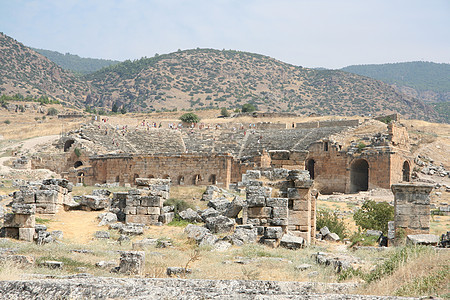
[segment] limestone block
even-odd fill
[[[255,226],[259,226],[261,223],[259,218],[251,218],[247,219],[247,224],[250,224]]]
[[[21,192],[22,194],[22,198],[24,203],[27,204],[31,204],[35,203],[35,191],[33,190],[28,190]]]
[[[40,190],[36,191],[36,203],[57,203],[57,198],[58,192],[57,192],[53,190]]]
[[[17,203],[13,203],[12,208],[12,212],[16,214],[24,214],[28,215],[35,214],[36,212],[36,205],[34,204],[27,204]]]
[[[136,214],[139,215],[144,215],[148,214],[148,207],[144,207],[140,206],[136,208]]]
[[[19,228],[19,240],[28,242],[32,242],[33,241],[34,233],[34,228]]]
[[[286,207],[287,209],[288,203],[288,199],[286,198],[267,198],[266,201],[266,205],[270,207]]]
[[[51,203],[38,203],[40,204],[36,204],[36,213],[41,214],[56,214],[58,211],[59,206],[57,204]]]
[[[249,207],[248,210],[248,217],[251,218],[270,218],[272,213],[272,208],[270,207]]]
[[[278,219],[288,218],[288,210],[287,206],[285,207],[274,207],[272,210],[272,217]]]
[[[286,218],[271,218],[269,224],[272,226],[287,226],[288,224],[288,219]]]
[[[284,234],[280,241],[280,246],[290,249],[292,249],[294,250],[302,248],[306,244],[304,239],[301,237],[300,237],[287,234]]]
[[[163,205],[164,199],[159,196],[144,196],[140,198],[141,206],[152,207],[162,207]]]
[[[283,233],[283,229],[280,227],[266,227],[264,235],[265,238],[270,239],[279,239],[282,237]]]
[[[126,199],[125,203],[127,207],[128,206],[132,206],[136,207],[141,205],[144,206],[149,206],[144,204],[144,205],[140,202],[138,197],[129,195]]]
[[[303,199],[299,200],[293,200],[293,210],[300,211],[307,211],[311,209],[311,202],[307,200]]]
[[[302,199],[307,198],[307,197],[309,193],[309,189],[304,189],[293,187],[295,188],[288,188],[287,191],[287,195],[289,199]]]
[[[270,197],[272,193],[272,188],[268,187],[249,186],[246,189],[247,198],[250,195],[261,195],[265,197]]]
[[[147,210],[147,214],[152,215],[160,215],[161,211],[160,207],[148,207]]]
[[[126,215],[126,220],[125,218],[126,223],[139,223],[147,225],[151,225],[156,224],[159,220],[159,215]]]
[[[174,212],[167,212],[169,213],[164,213],[159,216],[159,222],[164,223],[162,224],[167,224],[171,222],[174,218]]]
[[[303,225],[310,226],[311,219],[310,218],[307,213],[300,211],[291,211],[289,212],[288,221],[290,225]]]
[[[262,207],[266,205],[266,197],[262,195],[247,195],[247,199],[246,199],[248,208],[249,207]]]
[[[124,210],[125,214],[128,215],[136,215],[137,213],[137,208],[132,206],[127,206]]]

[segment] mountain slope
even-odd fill
[[[403,92],[427,102],[445,102],[450,101],[450,64],[418,61],[419,62],[411,62],[373,65],[354,65],[343,68],[340,70],[377,79],[387,83],[395,85]]]
[[[30,48],[33,50],[41,54],[58,65],[67,70],[82,74],[87,74],[92,73],[101,69],[105,67],[119,63],[119,61],[111,60],[89,58],[85,58],[75,55],[69,53],[63,54],[56,51],[42,49]]]
[[[89,85],[78,78],[70,72],[63,69],[43,56],[0,32],[0,94],[12,95],[18,93],[24,96],[40,96],[44,95],[72,104],[77,104],[81,106],[90,90]]]
[[[266,56],[250,53],[234,51],[223,51],[208,49],[196,49],[183,51],[132,61],[127,61],[101,70],[85,77],[100,93],[92,100],[92,104],[111,107],[115,103],[119,105],[123,104],[130,110],[148,110],[181,108],[238,107],[247,102],[256,104],[260,110],[308,113],[362,115],[398,112],[411,118],[437,118],[436,113],[428,106],[414,98],[402,94],[389,85],[373,79],[337,70],[314,70],[290,65]]]

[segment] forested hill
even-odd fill
[[[114,104],[120,106],[124,105],[128,111],[134,110],[149,111],[160,109],[193,109],[213,107],[239,107],[245,103],[252,103],[263,111],[286,111],[304,114],[313,113],[343,115],[376,115],[394,112],[398,112],[408,117],[424,119],[439,119],[434,111],[428,106],[414,98],[400,93],[392,86],[373,79],[337,70],[314,70],[291,65],[266,56],[246,52],[205,49],[195,49],[131,61],[127,61],[101,70],[85,77],[98,91],[97,96],[90,99],[93,105],[110,107]]]
[[[427,102],[445,102],[450,101],[450,64],[418,61],[419,62],[410,62],[386,64],[356,65],[345,67],[340,70],[370,77],[390,84],[394,84],[403,92]]]
[[[56,51],[51,51],[42,49],[30,48],[41,54],[60,66],[65,69],[75,72],[75,73],[86,74],[92,73],[101,69],[104,67],[110,66],[119,63],[119,61],[102,59],[87,58],[83,58],[77,55],[71,54],[69,53],[63,54]]]
[[[82,81],[70,71],[65,70],[45,57],[29,48],[12,38],[0,32],[0,93],[3,95],[15,95],[19,94],[20,98],[35,98],[43,96],[58,100],[68,104],[75,105],[83,107],[86,96],[90,91],[90,85]]]

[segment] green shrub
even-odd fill
[[[357,145],[358,151],[359,152],[361,152],[366,146],[367,145],[362,142],[361,142]]]
[[[170,198],[163,203],[163,206],[174,206],[174,212],[176,216],[177,216],[179,212],[183,211],[189,208],[193,209],[192,205],[183,200],[178,199]]]
[[[247,103],[243,105],[242,106],[242,112],[252,112],[256,110],[256,108],[253,104]]]
[[[54,108],[49,108],[47,112],[47,115],[52,116],[56,115],[58,114],[58,110]]]
[[[4,123],[6,124],[10,124],[12,122],[9,120],[5,120]]]
[[[230,114],[226,108],[224,107],[222,108],[221,109],[221,116],[225,117],[229,117],[230,115]]]
[[[82,156],[81,155],[81,150],[79,148],[75,148],[74,151],[75,155],[78,157]]]
[[[354,214],[353,218],[355,221],[356,225],[364,229],[368,229],[379,230],[386,234],[388,230],[388,222],[394,220],[394,207],[390,205],[386,202],[376,202],[372,200],[365,201],[360,210],[359,210]]]
[[[197,123],[201,120],[200,119],[196,114],[192,113],[184,113],[180,118],[181,121],[187,123]]]
[[[318,210],[317,214],[316,225],[317,229],[319,229],[326,226],[330,231],[331,232],[335,233],[342,239],[347,236],[347,229],[345,224],[343,220],[337,216],[333,211],[333,213],[327,210]]]
[[[350,237],[351,246],[349,247],[358,246],[373,246],[377,244],[378,236],[370,236],[365,234],[360,231],[356,232]]]

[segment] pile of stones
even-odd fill
[[[442,164],[438,166],[434,165],[433,163],[434,161],[430,158],[426,156],[422,155],[418,155],[414,160],[416,164],[420,167],[421,167],[420,171],[422,174],[429,175],[444,177],[450,177],[450,171],[446,170]]]
[[[336,233],[330,232],[330,231],[327,226],[323,226],[316,235],[316,239],[318,240],[335,241],[339,241],[340,239],[340,238]],[[379,233],[378,235],[380,235]]]

